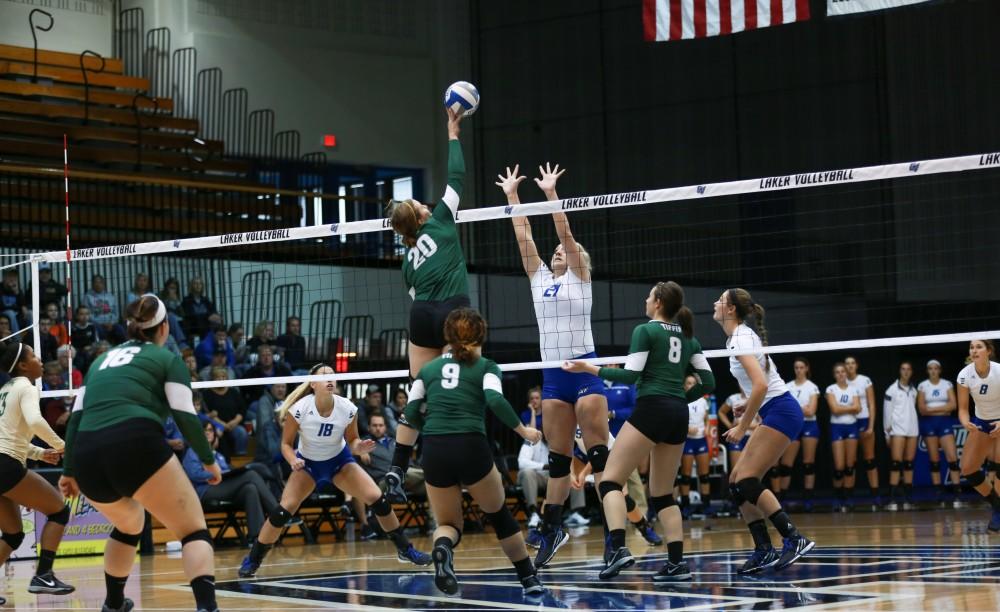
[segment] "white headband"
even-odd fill
[[[163,322],[167,313],[165,305],[158,297],[153,294],[146,294],[141,297],[152,297],[157,300],[158,305],[156,315],[150,321],[143,323],[135,323],[139,329],[148,329],[156,326]]]
[[[18,343],[18,348],[16,356],[12,363],[7,372],[9,374],[13,373],[13,372],[16,367],[18,363],[23,350],[24,344],[19,342]]]
[[[936,365],[940,367],[941,363],[936,359],[932,359],[927,362],[926,366],[929,367],[932,365]]]

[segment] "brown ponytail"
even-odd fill
[[[660,302],[660,311],[667,318],[680,326],[685,337],[691,338],[694,334],[694,320],[692,311],[684,304],[684,292],[681,286],[674,281],[658,282],[653,291],[654,298]]]
[[[749,292],[744,289],[738,288],[728,290],[728,302],[735,307],[735,311],[738,318],[741,322],[745,322],[749,318],[753,318],[757,334],[764,346],[768,346],[768,334],[765,324],[765,310],[763,306],[754,302]]]
[[[403,243],[410,248],[415,247],[417,238],[416,235],[421,225],[412,198],[400,201],[396,200],[390,200],[387,206],[387,216],[389,217],[393,230],[403,238]]]
[[[130,339],[142,342],[153,342],[158,329],[163,325],[169,325],[166,316],[159,324],[149,327],[143,327],[154,320],[159,310],[160,300],[152,294],[146,294],[128,305],[126,309],[127,329],[127,334]]]
[[[444,331],[445,340],[450,345],[453,358],[460,363],[472,363],[476,358],[475,349],[482,346],[485,341],[487,330],[487,322],[477,310],[470,308],[459,308],[452,311],[448,316],[445,322]]]

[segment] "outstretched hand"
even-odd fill
[[[450,107],[446,107],[446,111],[448,118],[447,123],[447,127],[449,139],[458,139],[460,132],[460,122],[464,116],[455,113]]]
[[[547,161],[545,166],[539,166],[540,177],[534,180],[540,189],[547,194],[554,191],[559,178],[566,170],[559,170],[559,164],[552,166]]]
[[[516,195],[519,184],[527,178],[524,176],[519,176],[519,164],[514,167],[512,172],[510,167],[506,167],[506,176],[502,174],[498,174],[499,181],[494,184],[500,187],[507,196]]]

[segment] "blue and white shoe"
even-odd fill
[[[569,535],[560,527],[546,532],[541,532],[541,540],[534,563],[537,568],[545,567],[552,559],[560,548],[567,543],[569,539]]]
[[[238,571],[239,578],[249,578],[254,577],[260,566],[260,562],[254,562],[248,554],[244,558]]]
[[[533,527],[528,529],[525,539],[526,546],[536,549],[540,547],[543,537],[540,531],[536,528]]]
[[[755,549],[752,555],[736,573],[745,575],[759,572],[774,566],[780,561],[781,557],[773,547],[769,547],[765,549]]]
[[[987,529],[992,532],[1000,532],[1000,510],[994,510],[992,514],[991,519],[988,525]]]
[[[397,558],[400,563],[411,563],[418,566],[429,566],[433,561],[430,555],[416,549],[411,542],[405,551],[398,551]]]
[[[648,544],[653,545],[661,545],[663,541],[651,524],[647,521],[643,527],[636,526],[636,528]]]
[[[784,569],[792,564],[815,547],[816,543],[801,535],[790,538],[785,538],[782,552],[779,561],[773,566],[777,570]]]

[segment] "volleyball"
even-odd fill
[[[459,116],[464,116],[473,115],[479,106],[480,96],[476,87],[468,82],[462,81],[458,81],[449,86],[445,92],[444,101],[445,106],[449,108]]]

